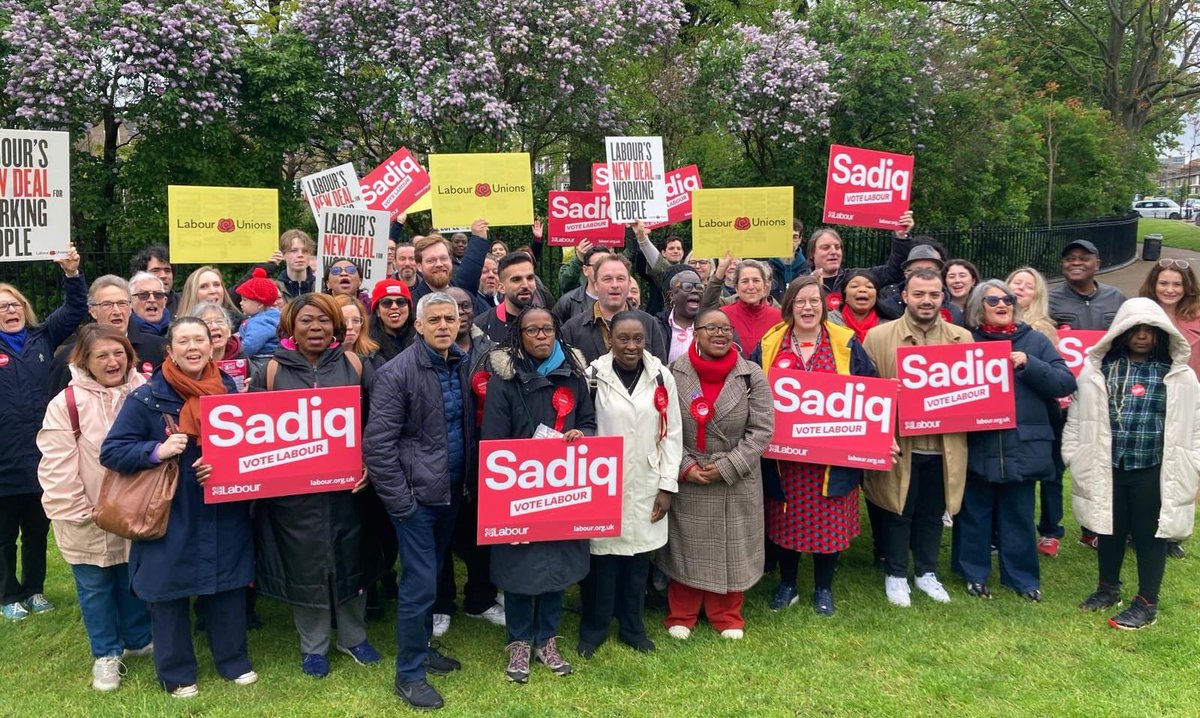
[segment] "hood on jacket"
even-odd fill
[[[1139,297],[1126,300],[1118,310],[1108,331],[1087,353],[1086,362],[1098,369],[1104,358],[1111,349],[1114,342],[1121,334],[1138,325],[1148,325],[1163,330],[1167,334],[1169,341],[1169,350],[1173,365],[1187,364],[1191,351],[1187,341],[1159,305],[1151,299]]]
[[[510,352],[507,348],[500,348],[489,351],[488,362],[493,372],[503,380],[511,380],[519,373],[528,373],[527,369],[517,367]],[[586,369],[588,363],[580,350],[564,345],[565,351],[572,357],[579,367]]]
[[[115,387],[106,387],[101,385],[86,369],[82,369],[70,363],[68,367],[72,376],[70,384],[82,390],[99,393],[115,392],[121,395],[126,394],[146,382],[145,378],[131,365],[124,383]]]

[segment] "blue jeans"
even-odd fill
[[[534,647],[543,646],[551,638],[556,637],[562,616],[564,591],[549,592],[537,595],[517,594],[505,591],[505,606],[506,624],[510,642],[519,641],[531,642]]]
[[[1034,528],[1034,508],[1037,481],[1022,481],[993,483],[969,476],[964,491],[960,513],[955,518],[954,564],[968,583],[987,583],[992,568],[991,549],[994,526],[997,530],[1000,582],[1020,593],[1040,588],[1040,572]]]
[[[106,567],[83,564],[72,565],[81,612],[88,635],[92,654],[95,658],[120,656],[126,648],[133,649],[144,648],[151,640],[151,622],[146,604],[133,595],[130,586],[127,562]]]
[[[401,567],[398,593],[396,630],[397,642],[396,681],[409,682],[425,679],[425,667],[432,630],[432,609],[437,593],[439,571],[453,535],[457,506],[456,502],[449,506],[427,506],[418,504],[416,512],[403,522],[391,518],[397,534]]]

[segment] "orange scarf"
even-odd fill
[[[200,396],[225,394],[227,391],[219,371],[214,362],[206,363],[200,379],[194,379],[183,372],[172,359],[168,358],[162,365],[163,378],[185,400],[180,414],[178,424],[180,431],[192,437],[200,437],[200,411],[199,400]]]

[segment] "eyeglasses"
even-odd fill
[[[334,266],[329,269],[329,276],[337,276],[342,274],[355,275],[359,272],[353,264],[348,266]]]
[[[4,302],[0,304],[0,312],[5,312],[14,309],[18,309],[23,308],[24,305],[20,302]]]
[[[163,300],[168,297],[168,293],[163,291],[153,291],[149,292],[140,292],[134,293],[131,295],[141,301],[147,301],[152,297],[157,300]]]
[[[471,310],[474,306],[473,302],[469,301],[464,302],[456,302],[457,306],[460,311]]]
[[[819,298],[812,298],[808,299],[800,298],[796,298],[793,303],[793,306],[797,308],[812,307],[820,307],[823,301]]]
[[[703,266],[707,266],[711,264],[711,261],[707,259],[694,259],[687,262],[688,265],[694,267]]]
[[[114,308],[127,309],[131,306],[131,301],[125,300],[120,300],[116,301],[109,301],[89,303],[89,306],[99,308],[105,311],[109,311]]]
[[[384,308],[392,308],[407,305],[407,301],[401,298],[383,298],[379,300],[378,305]]]
[[[984,301],[988,306],[995,307],[1003,303],[1009,306],[1015,305],[1016,300],[1015,296],[1011,294],[1006,294],[1001,296],[991,295],[984,297]]]
[[[1187,261],[1180,259],[1171,259],[1161,259],[1158,263],[1158,267],[1167,268],[1175,267],[1184,270],[1189,270],[1190,265]]]
[[[223,319],[212,319],[208,320],[203,320],[205,325],[211,328],[215,328],[228,327],[228,322]]]
[[[697,330],[702,330],[713,335],[732,335],[733,331],[733,327],[730,325],[723,325],[710,324],[696,327]]]
[[[681,291],[690,293],[699,289],[702,289],[703,285],[701,283],[684,281],[677,284],[676,287]]]
[[[521,330],[524,335],[531,338],[543,335],[549,337],[553,337],[555,333],[555,330],[553,326],[543,326],[539,327],[533,326],[526,327]]]

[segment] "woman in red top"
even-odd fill
[[[744,259],[737,265],[735,277],[736,300],[720,308],[728,316],[742,344],[742,354],[747,357],[753,352],[766,332],[782,320],[781,310],[770,303],[770,291],[771,285],[770,270],[765,264],[756,260]],[[722,265],[731,260],[722,260]],[[722,272],[719,266],[718,273]]]

